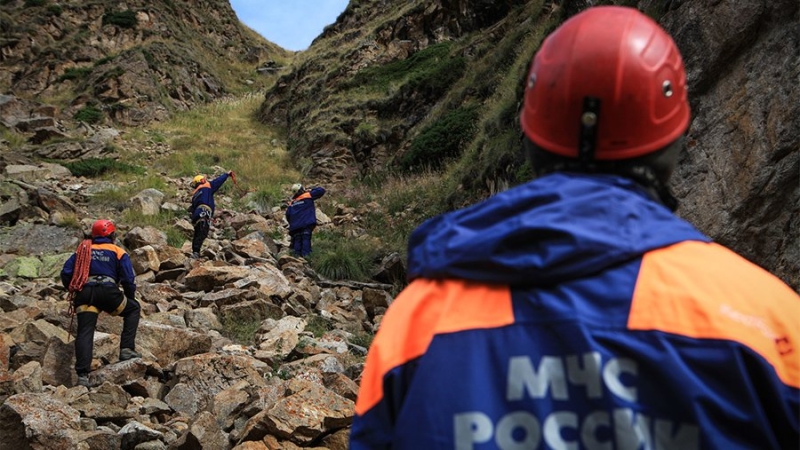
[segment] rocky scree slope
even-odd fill
[[[121,319],[103,314],[99,318],[90,388],[75,386],[74,346],[67,330],[73,325],[57,274],[95,217],[113,212],[99,209],[88,199],[115,183],[76,178],[58,164],[8,164],[3,171],[3,186],[19,189],[16,225],[2,229],[0,312],[0,449],[20,448],[49,449],[211,448],[216,449],[345,448],[364,356],[370,341],[392,299],[391,284],[329,281],[316,274],[304,260],[288,256],[282,209],[262,213],[233,211],[231,196],[219,195],[216,226],[204,248],[202,260],[191,259],[188,239],[180,249],[168,245],[165,231],[149,227],[126,228],[121,222],[118,242],[129,251],[137,276],[138,298],[144,311],[136,342],[143,358],[117,363]],[[126,205],[148,215],[165,209],[176,211],[175,227],[189,237],[192,229],[183,212],[189,193],[171,200],[152,188],[135,195]],[[354,219],[341,208],[332,219],[322,214],[320,228]],[[69,216],[85,218],[71,227],[59,222]],[[184,189],[188,180],[166,180]]]

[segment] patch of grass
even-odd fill
[[[333,329],[333,325],[331,321],[319,315],[310,315],[305,318],[306,322],[305,330],[312,333],[315,338],[320,338],[327,332]]]
[[[234,342],[238,344],[247,346],[254,345],[256,342],[255,334],[261,325],[261,321],[256,319],[248,320],[244,321],[235,319],[231,317],[223,316],[221,319],[222,329],[220,333]]]
[[[112,61],[117,58],[118,55],[110,55],[99,59],[94,62],[94,66],[96,67]]]
[[[93,194],[89,199],[90,204],[107,206],[114,209],[123,210],[127,205],[128,200],[132,197],[132,190],[127,187],[123,188],[117,186],[101,190]]]
[[[374,338],[374,334],[365,332],[364,332],[354,334],[350,340],[351,343],[365,348],[368,350]]]
[[[64,74],[58,77],[56,81],[76,80],[80,80],[85,78],[94,70],[90,67],[70,67],[65,70]]]
[[[168,226],[165,231],[167,238],[167,244],[175,248],[181,248],[188,238],[181,230],[173,226]]]
[[[264,209],[269,209],[280,204],[285,199],[280,185],[269,185],[271,186],[262,187],[253,193],[252,201]]]
[[[354,134],[361,139],[366,140],[371,140],[375,138],[379,129],[378,125],[370,121],[363,121],[354,129]]]
[[[14,132],[3,126],[0,126],[0,140],[7,142],[9,147],[13,149],[17,149],[25,145],[27,141],[24,135],[19,134]]]
[[[146,215],[137,209],[126,208],[122,215],[122,221],[132,228],[137,226],[142,227],[150,226],[163,231],[167,234],[169,244],[178,247],[182,244],[186,237],[179,233],[178,235],[174,234],[172,236],[173,242],[169,242],[170,234],[165,230],[174,229],[173,225],[176,217],[181,213],[161,210],[158,214],[152,215]],[[179,245],[173,245],[180,239]]]
[[[46,9],[47,13],[48,14],[53,16],[60,17],[63,12],[63,8],[59,5],[48,5]]]
[[[363,240],[354,240],[334,231],[322,230],[314,233],[312,241],[313,251],[307,258],[311,266],[318,274],[333,280],[347,280],[368,281],[375,266],[374,262],[378,254],[378,249]]]
[[[112,78],[116,78],[124,74],[125,72],[123,68],[119,66],[116,66],[110,70],[106,72],[100,77],[99,81],[105,81]]]
[[[100,122],[103,120],[104,116],[103,112],[99,109],[91,105],[87,105],[76,112],[74,116],[74,120],[82,121],[91,124],[95,124]]]
[[[140,175],[145,173],[145,169],[141,167],[135,166],[109,158],[90,158],[88,159],[72,162],[63,163],[64,166],[69,169],[73,176],[79,177],[82,176],[93,178],[111,172],[134,174]]]
[[[66,213],[63,215],[63,219],[60,226],[67,228],[78,229],[78,230],[83,229],[83,225],[80,221],[75,213]]]
[[[363,244],[380,256],[396,252],[404,258],[407,251],[407,243],[410,233],[425,220],[447,210],[447,198],[442,194],[456,188],[451,185],[452,181],[444,177],[438,172],[429,170],[414,174],[400,174],[387,171],[373,173],[366,177],[352,181],[352,188],[330,194],[337,197],[334,203],[339,203],[361,210],[363,206],[375,201],[378,206],[367,210],[360,218],[359,226],[370,236],[374,237],[377,242],[363,242]],[[377,268],[377,256],[372,268]],[[314,247],[315,254],[317,246],[315,240]],[[357,246],[363,241],[355,241]]]
[[[299,180],[301,176],[294,168],[288,152],[277,143],[278,132],[256,120],[255,114],[263,100],[263,93],[259,92],[236,98],[227,98],[177,114],[169,121],[155,124],[149,128],[150,139],[167,143],[173,151],[155,163],[172,177],[194,176],[201,173],[209,175],[231,170],[235,171],[239,187],[245,191],[254,189],[256,201],[272,206],[282,199],[282,188]],[[229,181],[222,187],[233,195],[238,192]]]

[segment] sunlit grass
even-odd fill
[[[172,120],[154,126],[150,133],[162,137],[171,146],[172,152],[156,164],[171,177],[186,177],[202,173],[212,176],[231,170],[236,173],[237,189],[244,191],[257,191],[274,192],[276,187],[293,182],[300,176],[292,166],[290,158],[279,137],[279,132],[255,120],[255,112],[263,101],[263,92],[252,92],[241,96],[224,98],[195,109],[177,114]]]
[[[139,210],[130,208],[125,210],[122,216],[122,221],[131,228],[137,227],[152,227],[162,231],[166,234],[168,245],[179,249],[188,238],[180,229],[174,226],[175,219],[183,214],[170,211],[161,210],[158,214],[152,215],[145,215]]]

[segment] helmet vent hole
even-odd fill
[[[535,74],[531,74],[529,77],[528,81],[527,86],[528,89],[532,89],[535,86],[536,82],[536,76]]]
[[[662,89],[664,96],[668,98],[672,96],[674,92],[673,91],[672,85],[670,81],[669,80],[665,80],[662,85]]]

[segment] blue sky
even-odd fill
[[[339,14],[346,8],[349,0],[229,0],[240,21],[272,42],[288,50],[298,51],[307,49],[313,39],[320,35],[325,26],[334,23]]]

